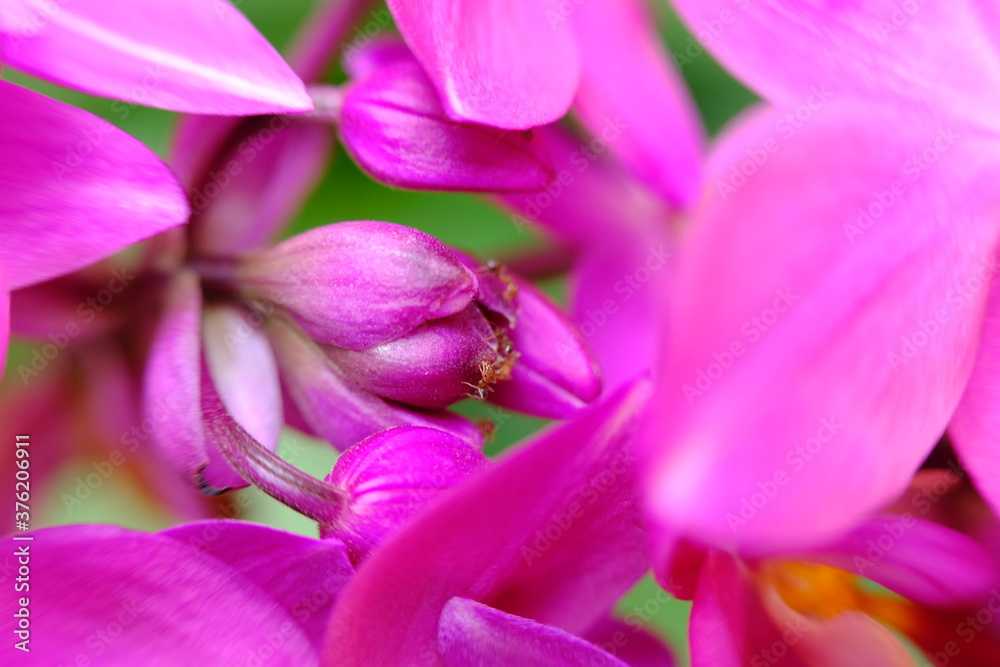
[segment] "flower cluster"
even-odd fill
[[[637,590],[690,607],[687,651],[694,666],[826,665],[1000,664],[1000,313],[995,279],[1000,226],[994,190],[1000,171],[1000,40],[994,3],[673,0],[669,45],[644,0],[387,0],[322,0],[282,56],[230,0],[5,0],[0,8],[0,64],[62,87],[179,114],[167,159],[105,119],[6,80],[0,84],[0,425],[13,450],[0,468],[19,485],[0,570],[7,663],[31,653],[40,664],[438,666],[672,665],[679,658],[649,614],[628,613],[622,597]],[[327,220],[303,230],[297,218],[315,192],[349,195],[326,175],[337,145],[370,180],[398,189],[471,194],[530,231],[534,246],[501,258],[473,254],[392,220]],[[178,520],[158,533],[111,525],[35,525],[27,518],[36,498],[58,495],[64,464],[83,459],[93,470],[60,499],[70,514],[121,466],[151,503]],[[760,98],[710,139],[680,72],[707,52]],[[240,519],[232,493],[252,486],[316,524],[311,537]],[[278,448],[294,432],[331,447],[337,461],[323,479],[305,472]],[[508,410],[554,421],[505,452],[486,454]],[[489,420],[469,418],[467,400],[492,403]],[[535,283],[563,278],[564,306]],[[674,12],[691,32],[686,50],[675,40]]]

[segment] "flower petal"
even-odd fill
[[[481,0],[477,2],[458,0],[389,0],[388,5],[404,38],[433,81],[450,116],[455,120],[480,123],[506,129],[527,129],[556,121],[568,111],[579,80],[580,65],[573,38],[565,26],[553,25],[547,16],[545,4],[529,0]]]
[[[36,530],[30,543],[5,539],[6,553],[29,544],[35,574],[31,582],[31,655],[43,664],[72,664],[81,656],[102,664],[233,664],[275,656],[282,665],[317,664],[318,632],[331,604],[315,604],[314,593],[337,594],[350,568],[342,545],[333,541],[319,541],[248,523],[220,521],[194,524],[160,534],[148,534],[110,526],[68,526]],[[17,596],[4,595],[1,602],[5,635],[14,636]],[[302,615],[311,602],[321,619],[310,621]],[[278,655],[269,640],[271,636],[283,638]],[[10,654],[17,653],[9,643],[4,649]]]
[[[363,349],[403,335],[425,321],[454,314],[464,309],[471,301],[476,289],[475,278],[440,241],[420,231],[392,223],[361,221],[339,223],[310,230],[246,260],[239,270],[239,275],[251,297],[286,308],[311,336],[318,341],[350,349]]]
[[[698,38],[732,71],[774,103],[788,105],[793,115],[787,122],[790,130],[797,123],[793,114],[808,115],[826,97],[862,96],[876,101],[894,97],[907,106],[931,104],[956,117],[973,119],[996,129],[996,115],[988,111],[1000,104],[1000,55],[996,27],[1000,22],[997,5],[986,0],[959,0],[951,3],[899,2],[894,0],[801,2],[797,0],[736,0],[679,0],[674,3]],[[957,68],[955,62],[968,63]]]
[[[400,427],[381,432],[369,437],[350,448],[339,458],[325,481],[341,488],[351,500],[334,525],[321,527],[321,537],[332,536],[344,542],[355,562],[362,560],[389,535],[399,529],[418,511],[447,490],[458,485],[472,475],[487,468],[491,463],[479,450],[449,433],[425,427]]]
[[[651,514],[667,531],[688,530],[705,542],[730,548],[775,549],[830,540],[902,492],[943,431],[970,372],[986,292],[964,289],[971,276],[994,265],[987,251],[995,245],[994,190],[985,180],[998,166],[995,143],[970,131],[964,136],[893,109],[832,102],[822,116],[781,144],[772,132],[777,114],[760,116],[729,138],[721,153],[734,159],[716,165],[705,208],[682,246],[670,299],[670,355],[646,446],[650,457],[647,480]],[[732,175],[746,163],[760,164],[742,188]]]
[[[9,290],[38,282],[78,269],[150,236],[185,222],[189,211],[186,198],[168,168],[146,146],[94,115],[0,80],[0,183],[4,183],[0,204],[0,262],[6,269]]]
[[[620,158],[635,175],[675,207],[686,208],[694,204],[701,184],[701,160],[703,133],[693,101],[663,47],[652,21],[640,0],[588,0],[575,6],[571,15],[572,26],[582,46],[583,74],[573,108],[596,138],[600,137],[607,149]]]
[[[0,264],[0,378],[2,378],[4,373],[9,338],[10,326],[10,295],[7,289],[6,275],[2,264]]]
[[[311,110],[313,105],[302,84],[268,42],[229,1],[181,0],[167,4],[146,0],[75,0],[58,6],[36,0],[8,0],[0,12],[0,43],[5,64],[89,93],[182,112],[239,115]]]
[[[1000,512],[1000,425],[996,408],[1000,399],[1000,288],[996,276],[977,276],[978,282],[990,281],[990,294],[973,371],[960,402],[949,427],[949,433],[954,447],[975,484],[976,489],[995,512]]]
[[[502,611],[574,632],[585,632],[649,567],[644,533],[632,493],[630,447],[637,414],[645,405],[648,388],[641,384],[622,391],[575,420],[548,431],[503,460],[498,466],[466,483],[424,511],[375,551],[344,593],[328,629],[324,658],[336,665],[401,664],[435,646],[440,612],[452,596],[470,597]],[[351,627],[362,619],[367,630],[360,634]]]
[[[450,667],[465,667],[469,665],[480,667],[506,667],[514,664],[526,667],[576,667],[580,665],[603,665],[609,667],[628,667],[625,663],[594,645],[560,629],[500,611],[467,598],[457,596],[450,599],[442,609],[438,633],[438,645],[444,664]]]
[[[339,123],[342,140],[358,164],[376,179],[396,187],[438,190],[503,192],[532,191],[546,186],[555,176],[543,138],[535,133],[503,130],[481,124],[456,122],[448,118],[430,81],[415,60],[407,59],[375,72],[366,79],[352,85],[343,99]]]
[[[483,378],[483,367],[491,368],[498,358],[494,331],[476,305],[470,304],[466,309],[454,315],[425,322],[404,336],[361,351],[349,350],[328,346],[327,353],[342,373],[362,389],[387,399],[426,409],[442,409],[469,396]]]
[[[992,588],[1000,584],[1000,563],[974,540],[953,530],[908,514],[900,515],[885,514],[866,520],[839,541],[818,551],[798,558],[833,566],[866,577],[915,602],[938,607],[952,607],[964,604],[975,604],[989,597]]]
[[[496,384],[489,400],[498,405],[530,414],[556,418],[568,417],[595,400],[601,393],[601,377],[593,355],[576,328],[551,300],[527,281],[518,280],[516,301],[520,308],[516,326],[509,331],[509,338],[517,355],[512,367],[510,379]]]
[[[317,344],[309,339],[296,327],[284,322],[271,322],[267,332],[274,348],[284,385],[299,418],[311,433],[329,442],[338,450],[345,450],[372,434],[394,427],[410,425],[434,428],[447,431],[477,447],[482,445],[483,434],[472,422],[453,413],[407,409],[363,390],[347,379]]]
[[[320,123],[296,120],[288,117],[271,116],[246,120],[226,138],[232,148],[198,174],[199,181],[191,186],[192,217],[190,229],[194,250],[208,256],[235,256],[264,247],[290,222],[319,182],[332,155],[334,142],[333,130]],[[195,118],[184,120],[178,138],[177,154],[190,143],[200,141],[206,135],[211,139],[212,128],[206,123],[212,119]]]
[[[205,308],[202,319],[204,357],[212,382],[228,412],[257,442],[270,451],[277,451],[284,422],[277,365],[267,337],[246,311],[233,305],[210,305]],[[215,448],[210,441],[207,445],[210,458],[216,458]]]
[[[608,617],[599,621],[589,629],[584,638],[609,652],[631,667],[673,667],[675,660],[669,648],[653,633],[639,626],[633,617],[627,624],[612,617]]]

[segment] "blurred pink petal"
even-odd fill
[[[527,281],[517,280],[517,303],[521,306],[516,325],[509,331],[509,338],[518,356],[513,365],[510,380],[497,383],[489,400],[500,406],[537,415],[555,418],[565,418],[597,399],[601,391],[601,376],[590,350],[571,322],[551,300]]]
[[[233,664],[280,654],[284,665],[316,664],[318,644],[330,607],[352,570],[341,543],[316,540],[242,522],[219,521],[190,524],[155,535],[109,526],[67,526],[37,530],[31,542],[4,541],[8,552],[28,544],[35,573],[31,581],[31,654],[43,664],[69,664],[79,662],[79,656],[104,664]],[[14,636],[17,596],[2,596],[5,635]],[[8,664],[19,654],[9,642],[4,648]],[[273,637],[281,638],[280,653],[270,643]]]
[[[246,259],[239,269],[239,278],[253,299],[284,307],[312,337],[321,342],[351,349],[361,349],[390,340],[408,332],[426,320],[448,316],[463,310],[472,300],[476,287],[475,278],[439,240],[414,229],[386,222],[360,221],[339,223],[310,230]]]
[[[242,427],[264,447],[272,452],[277,450],[284,422],[277,364],[267,337],[246,311],[234,305],[212,305],[206,307],[202,316],[202,323],[204,358],[212,381],[229,413]],[[213,457],[213,446],[208,446],[209,456]]]
[[[780,144],[773,134],[775,115],[761,115],[728,138],[727,156],[743,156],[741,162],[717,163],[707,186],[708,200],[681,247],[671,299],[669,357],[646,450],[650,467],[646,479],[650,514],[667,531],[689,531],[706,542],[733,548],[776,549],[833,538],[901,492],[944,430],[971,370],[986,289],[958,297],[956,290],[982,271],[995,271],[991,252],[997,236],[992,207],[996,146],[975,136],[961,143],[952,128],[924,124],[897,110],[833,103],[820,117]],[[934,152],[936,167],[920,169],[922,151]],[[741,184],[732,173],[756,165]]]
[[[1000,584],[1000,563],[975,540],[943,526],[910,515],[883,514],[863,521],[845,537],[815,553],[798,556],[797,560],[818,562],[857,574],[880,584],[910,600],[922,604],[941,607],[953,607],[977,604],[989,597],[992,588]]]
[[[406,524],[415,513],[449,489],[455,487],[472,475],[486,469],[492,464],[477,448],[447,432],[423,427],[400,427],[381,432],[365,439],[348,449],[337,461],[326,481],[344,490],[350,501],[332,526],[321,526],[321,537],[335,537],[345,544],[354,562],[360,561],[389,536]]]
[[[248,119],[228,140],[233,148],[219,156],[213,165],[207,166],[199,181],[191,185],[192,219],[190,224],[192,245],[197,252],[210,256],[233,256],[265,247],[292,220],[321,179],[333,152],[333,130],[319,123],[272,116],[260,119]],[[185,143],[205,140],[204,121],[188,118],[178,136],[175,154],[182,154],[186,149]]]
[[[10,295],[7,289],[6,275],[3,266],[0,264],[0,378],[2,378],[4,373],[6,360],[10,328]]]
[[[93,94],[182,112],[239,115],[311,110],[313,106],[300,81],[268,42],[228,0],[182,0],[162,4],[149,0],[74,0],[70,3],[55,5],[37,0],[8,0],[0,12],[0,44],[5,65]]]
[[[575,246],[586,244],[596,246],[612,242],[626,228],[642,230],[660,224],[666,224],[669,213],[665,204],[635,181],[623,168],[604,153],[597,152],[596,138],[580,137],[560,125],[534,130],[549,144],[558,178],[544,190],[531,193],[498,195],[497,199],[517,214],[514,221],[536,223],[565,243]]]
[[[339,450],[346,450],[364,438],[383,430],[406,425],[423,426],[445,430],[475,446],[482,445],[483,434],[473,423],[457,414],[445,411],[423,411],[407,408],[369,393],[352,383],[335,365],[319,346],[296,328],[284,322],[276,321],[269,324],[268,334],[278,362],[284,386],[297,417],[308,427],[308,431],[326,441]]]
[[[0,246],[0,264],[5,267],[9,289],[15,289],[81,268],[147,237],[185,222],[189,211],[186,199],[169,169],[146,146],[96,116],[0,80],[0,182],[5,183],[0,203],[0,231],[5,237]]]
[[[329,628],[323,658],[344,667],[405,663],[409,656],[434,655],[439,617],[446,603],[455,596],[468,597],[502,611],[575,633],[585,632],[648,568],[644,533],[633,493],[630,450],[637,412],[643,408],[649,391],[644,384],[622,392],[576,419],[546,431],[502,460],[498,466],[463,485],[418,516],[375,552],[345,590]],[[363,634],[354,630],[360,621],[366,625]],[[428,665],[445,664],[429,656]]]
[[[327,353],[346,378],[364,390],[386,399],[428,409],[443,409],[471,394],[483,377],[483,367],[491,368],[498,358],[495,333],[476,305],[471,304],[462,311],[454,315],[425,322],[404,336],[361,351],[350,350],[328,346]]]
[[[1000,512],[1000,411],[996,410],[1000,402],[1000,290],[995,276],[980,279],[988,281],[990,294],[975,363],[971,377],[949,427],[949,432],[954,448],[964,463],[979,492],[995,512]]]
[[[438,630],[438,645],[444,664],[450,667],[507,667],[514,664],[525,667],[575,667],[592,664],[610,667],[628,667],[623,662],[594,645],[560,629],[500,611],[470,599],[457,596],[450,599],[443,607]]]
[[[614,618],[608,617],[598,621],[584,636],[587,640],[611,653],[616,657],[631,667],[673,667],[675,661],[670,649],[650,631],[641,628],[634,622],[625,623]]]
[[[427,76],[416,62],[410,58],[393,64],[352,85],[343,99],[339,123],[342,140],[358,164],[378,180],[396,187],[460,191],[532,191],[546,186],[555,176],[544,140],[539,134],[498,129],[486,125],[454,121],[448,118]]]
[[[404,38],[433,81],[450,117],[458,121],[475,122],[505,129],[527,129],[557,121],[568,110],[579,81],[580,65],[572,35],[565,26],[554,25],[547,16],[545,3],[528,0],[389,0],[388,5]]]
[[[701,160],[703,131],[693,102],[663,45],[654,23],[640,0],[588,0],[574,7],[570,19],[581,46],[583,74],[573,107],[592,134],[604,141],[604,149],[621,158],[634,175],[676,208],[689,208],[695,203],[701,184]]]
[[[698,39],[732,71],[771,102],[789,107],[785,125],[798,128],[829,97],[861,96],[878,101],[894,95],[911,105],[931,105],[954,115],[997,128],[996,115],[990,111],[1000,105],[1000,31],[1000,10],[989,0],[962,0],[946,3],[889,0],[809,3],[796,0],[753,1],[749,0],[679,0],[674,3]]]

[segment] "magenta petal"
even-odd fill
[[[834,104],[780,145],[774,137],[775,113],[761,115],[728,138],[717,153],[705,205],[679,250],[668,306],[670,338],[655,418],[646,441],[648,507],[667,532],[680,529],[709,544],[749,550],[807,546],[835,538],[901,493],[943,432],[971,370],[986,293],[955,291],[994,262],[991,251],[998,231],[992,212],[996,144],[973,135],[961,143],[952,128],[929,125],[897,110],[850,103]],[[732,175],[767,147],[779,146],[743,184]],[[936,156],[936,166],[920,170],[925,150]]]
[[[343,544],[335,540],[317,540],[300,537],[248,523],[233,521],[203,521],[173,527],[159,534],[185,544],[224,563],[271,596],[282,608],[290,610],[311,642],[318,642],[324,633],[329,613],[340,591],[354,573]]]
[[[965,535],[935,523],[915,517],[911,514],[899,515],[885,514],[866,520],[836,543],[797,558],[826,564],[866,577],[915,602],[940,607],[975,605],[989,597],[992,588],[1000,584],[1000,569],[996,560],[978,543]]]
[[[502,406],[532,414],[556,418],[568,417],[597,398],[601,391],[601,379],[592,353],[575,327],[551,300],[531,284],[518,280],[517,301],[521,308],[516,325],[508,334],[517,355],[509,380],[499,382],[490,396],[490,401]]]
[[[337,449],[345,450],[364,438],[389,428],[409,425],[430,427],[448,431],[476,447],[482,444],[483,435],[473,423],[451,412],[410,410],[365,391],[347,379],[317,344],[305,337],[302,332],[285,323],[272,323],[268,333],[274,347],[284,385],[297,416],[311,433],[329,442]]]
[[[495,332],[475,304],[454,315],[426,322],[400,338],[360,351],[329,347],[326,351],[337,367],[359,387],[384,398],[427,409],[441,409],[471,395],[483,377],[483,368],[491,368],[498,358]]]
[[[579,81],[580,65],[573,38],[566,26],[553,25],[546,11],[546,4],[532,0],[481,0],[474,2],[463,0],[389,0],[388,5],[404,38],[433,81],[452,118],[507,129],[527,129],[556,121],[568,110]]]
[[[144,415],[154,425],[149,435],[152,443],[160,448],[164,456],[191,482],[197,484],[202,470],[208,463],[205,447],[200,405],[201,387],[201,320],[202,306],[200,281],[193,273],[185,272],[177,275],[167,289],[164,298],[164,307],[150,346],[143,387]]]
[[[527,667],[577,667],[581,665],[600,665],[610,667],[628,667],[625,663],[594,645],[560,629],[506,613],[463,597],[454,597],[447,602],[442,610],[438,632],[438,647],[445,665],[449,667],[507,667],[512,664]]]
[[[89,93],[182,112],[239,115],[311,110],[312,104],[300,81],[271,46],[228,0],[180,0],[167,4],[146,0],[78,0],[45,10],[33,0],[8,0],[0,12],[0,43],[5,64]]]
[[[411,59],[380,70],[350,88],[343,100],[339,124],[342,140],[356,161],[375,178],[396,187],[420,189],[499,192],[536,190],[547,185],[555,175],[543,138],[536,133],[503,130],[472,123],[457,123],[448,118],[430,82],[417,63]]]
[[[188,214],[187,200],[169,169],[146,146],[96,116],[9,83],[0,81],[0,183],[4,183],[0,203],[0,262],[6,269],[9,289],[14,289],[78,269],[150,236],[185,222]]]
[[[10,328],[10,295],[7,289],[6,280],[6,275],[3,266],[0,264],[0,378],[3,377],[7,353]]]
[[[601,138],[612,153],[620,157],[635,175],[674,206],[686,208],[694,205],[701,183],[702,131],[694,105],[670,59],[641,0],[588,0],[574,7],[570,20],[582,46],[583,77],[573,106],[593,135]]]
[[[284,422],[277,365],[267,337],[247,311],[235,306],[216,305],[205,307],[202,319],[204,357],[211,380],[228,412],[241,427],[266,449],[277,451]],[[206,445],[210,458],[215,458],[215,444],[207,441]]]
[[[319,123],[298,121],[286,117],[270,116],[262,119],[248,119],[228,140],[233,147],[231,152],[221,154],[213,165],[207,165],[199,183],[193,186],[191,194],[192,210],[191,233],[193,245],[199,253],[210,256],[233,256],[261,248],[289,223],[322,177],[333,150],[333,130]],[[178,136],[178,154],[188,143],[201,139],[198,128],[205,127],[211,139],[211,128],[196,118],[188,121],[194,128]]]
[[[576,633],[585,632],[649,568],[644,530],[638,513],[631,475],[631,447],[637,414],[644,406],[649,389],[642,385],[616,394],[576,420],[547,431],[502,460],[495,468],[470,480],[421,513],[373,553],[343,594],[328,629],[324,659],[343,667],[405,664],[408,658],[422,654],[436,641],[439,616],[448,600],[456,596],[469,597],[503,611]],[[365,633],[354,631],[356,622],[365,622]]]
[[[633,618],[626,623],[610,617],[600,620],[588,630],[584,638],[612,654],[630,667],[674,667],[675,661],[670,649],[661,640],[650,631],[640,627],[637,621]]]
[[[994,270],[975,277],[977,283],[990,282],[990,294],[973,371],[958,407],[953,415],[949,430],[953,445],[975,483],[976,488],[996,513],[1000,511],[1000,413],[997,408],[1000,403],[1000,292]]]
[[[418,511],[441,494],[490,465],[490,461],[477,449],[447,432],[423,427],[402,427],[388,430],[369,437],[347,450],[337,461],[326,481],[341,488],[351,500],[341,513],[336,524],[321,527],[321,536],[338,538],[347,546],[355,563],[363,559],[389,535],[403,525]]]
[[[586,244],[601,246],[616,238],[625,227],[641,230],[668,223],[670,213],[665,203],[631,177],[620,164],[605,153],[597,154],[596,147],[559,124],[534,131],[545,139],[552,153],[558,178],[542,192],[500,195],[498,199],[517,214],[514,218],[516,223],[535,222],[564,242],[576,246]]]
[[[390,340],[408,332],[426,320],[456,314],[471,302],[476,286],[475,278],[441,242],[422,232],[400,225],[382,222],[361,221],[339,223],[310,230],[248,259],[240,269],[240,276],[252,297],[288,310],[311,336],[318,341],[350,349],[361,349]]]
[[[790,115],[781,123],[793,133],[800,123],[794,116],[809,117],[830,99],[861,96],[880,101],[895,95],[910,105],[931,104],[997,128],[996,115],[990,111],[1000,105],[1000,63],[996,26],[1000,24],[1000,13],[994,3],[983,0],[958,0],[950,3],[881,1],[875,2],[802,2],[798,0],[776,0],[769,2],[721,0],[678,0],[675,5],[699,40],[732,71],[774,103],[789,105]]]
[[[149,534],[108,526],[66,526],[35,531],[32,541],[4,540],[5,553],[28,546],[34,573],[30,583],[31,655],[38,664],[77,664],[81,655],[96,664],[146,665],[161,664],[207,664],[230,665],[274,656],[281,665],[316,664],[321,619],[309,619],[308,606],[312,602],[317,614],[325,618],[329,605],[315,603],[311,596],[319,590],[336,595],[351,569],[342,545],[333,541],[319,541],[248,523],[221,521],[187,525],[161,534]],[[18,597],[12,594],[0,597],[5,635],[13,637]],[[3,649],[10,665],[21,655],[9,642]],[[278,652],[266,642],[271,636],[283,638]]]

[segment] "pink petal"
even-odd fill
[[[233,256],[259,249],[268,243],[292,220],[322,177],[333,152],[333,130],[319,123],[296,121],[286,117],[271,116],[266,118],[248,120],[227,139],[232,145],[231,151],[222,154],[213,165],[207,166],[191,189],[192,215],[191,228],[192,242],[197,251],[210,256]],[[196,141],[204,135],[195,131],[203,124],[197,119],[188,121],[195,129],[180,135],[178,141]],[[184,143],[178,143],[177,153],[184,149]]]
[[[32,541],[5,540],[5,553],[28,545],[34,574],[30,583],[31,655],[41,664],[76,664],[80,655],[96,664],[230,664],[273,657],[282,665],[316,664],[319,633],[330,606],[351,569],[342,545],[333,541],[319,541],[248,523],[221,521],[187,525],[162,534],[149,534],[108,526],[68,526],[35,531]],[[18,595],[2,596],[4,634],[13,638]],[[9,642],[4,648],[8,664],[21,654]],[[282,638],[278,650],[269,644],[269,636]],[[310,622],[309,604],[321,619]],[[313,593],[324,593],[317,603]]]
[[[177,275],[167,289],[162,313],[150,347],[143,385],[144,415],[153,425],[149,439],[160,448],[166,458],[192,483],[196,483],[208,462],[204,444],[204,433],[200,410],[201,380],[201,320],[202,310],[201,285],[198,277],[189,271]]]
[[[408,425],[429,427],[447,431],[477,447],[482,444],[483,434],[472,422],[453,413],[442,411],[411,410],[363,390],[344,375],[316,343],[309,339],[300,331],[286,323],[276,322],[269,326],[268,334],[275,351],[284,385],[298,418],[308,427],[308,431],[326,441],[339,450],[345,450],[370,435],[389,428]]]
[[[907,104],[932,105],[997,128],[996,116],[989,111],[1000,103],[1000,59],[997,48],[1000,14],[994,4],[985,0],[961,0],[949,3],[901,2],[894,0],[825,2],[730,0],[678,0],[675,5],[699,40],[730,69],[772,102],[788,106],[784,124],[790,131],[802,126],[830,97],[862,96],[879,101],[894,96]]]
[[[517,280],[518,291],[515,302],[521,307],[516,326],[508,334],[517,356],[513,366],[510,379],[496,384],[489,400],[495,404],[530,414],[556,418],[569,417],[597,399],[602,389],[600,372],[593,355],[574,325],[554,302],[527,281]]]
[[[984,275],[978,278],[980,282],[988,281],[990,285],[990,294],[973,372],[949,427],[949,432],[955,449],[962,460],[978,491],[995,512],[1000,512],[1000,429],[997,407],[1000,396],[1000,295],[995,276]]]
[[[448,118],[430,81],[415,60],[407,59],[375,72],[368,78],[352,85],[343,100],[339,125],[342,140],[358,164],[376,179],[396,187],[420,189],[463,191],[532,191],[546,186],[555,176],[544,139],[536,134],[498,129],[486,125],[456,122]]]
[[[643,385],[619,393],[573,421],[551,429],[503,460],[497,467],[463,485],[419,515],[371,556],[346,590],[328,629],[324,658],[336,665],[402,664],[413,655],[422,655],[436,641],[438,620],[444,605],[454,596],[470,597],[502,611],[574,632],[585,632],[648,567],[644,534],[632,494],[630,445],[637,412],[645,403],[648,388]],[[366,625],[363,634],[353,629],[358,621]],[[443,663],[429,658],[428,665]]]
[[[6,269],[9,289],[15,289],[78,269],[157,233],[183,223],[189,214],[186,198],[168,168],[144,145],[96,116],[0,80],[0,183],[5,184],[0,201],[0,262]]]
[[[666,226],[646,232],[637,232],[627,229],[599,244],[584,248],[570,277],[572,313],[575,324],[596,356],[607,388],[612,389],[652,369],[666,334],[664,315],[668,289],[671,283],[671,265],[677,251]]]
[[[438,644],[443,663],[449,667],[507,667],[514,664],[525,667],[576,667],[580,665],[600,665],[610,667],[627,667],[625,663],[592,644],[560,629],[506,613],[463,597],[453,597],[445,605],[442,611],[438,631]]]
[[[952,129],[923,125],[894,110],[838,104],[781,144],[773,134],[775,114],[761,116],[727,139],[721,153],[740,160],[719,163],[708,185],[707,203],[681,249],[669,305],[672,340],[647,449],[650,467],[646,480],[651,514],[669,535],[681,528],[709,543],[735,548],[774,549],[829,540],[902,492],[943,431],[970,373],[986,289],[960,297],[955,289],[991,265],[997,227],[985,204],[992,196],[990,142],[973,137],[959,145]],[[927,150],[936,155],[936,167],[919,170]],[[733,176],[740,168],[752,172],[745,187]]]
[[[249,295],[273,309],[276,304],[288,311],[309,334],[318,341],[351,349],[361,349],[391,340],[412,330],[425,321],[454,314],[464,309],[471,301],[476,289],[475,278],[440,241],[418,230],[387,222],[351,221],[312,229],[248,258],[239,269],[239,276]]]
[[[0,264],[0,377],[2,377],[4,372],[7,352],[10,328],[10,295],[7,289],[7,282],[4,267]]]
[[[799,613],[792,609],[772,590],[764,594],[763,603],[774,624],[783,630],[779,643],[763,647],[769,653],[760,655],[761,659],[775,658],[779,652],[788,654],[781,659],[781,664],[799,664],[811,667],[840,667],[844,665],[876,665],[887,667],[915,667],[919,664],[912,653],[889,628],[864,613],[853,611],[842,612],[831,618],[817,618]],[[782,652],[782,643],[788,648]]]
[[[434,83],[449,114],[454,120],[480,123],[506,129],[528,129],[556,121],[568,111],[579,80],[580,66],[573,38],[565,26],[553,25],[547,16],[545,4],[531,0],[482,0],[475,2],[459,0],[389,0],[388,5],[404,38]]]
[[[270,451],[277,451],[284,422],[277,364],[268,340],[258,323],[249,312],[232,305],[213,305],[205,308],[202,318],[204,357],[213,383],[229,413],[253,438]],[[210,457],[214,448],[208,443]]]
[[[498,200],[517,214],[512,218],[517,224],[536,223],[565,243],[573,245],[590,244],[599,246],[613,240],[626,228],[642,230],[667,223],[669,212],[663,202],[635,181],[617,162],[610,159],[606,153],[598,154],[590,139],[582,139],[560,125],[537,129],[551,150],[558,179],[541,192],[499,195]]]
[[[988,598],[992,589],[1000,583],[1000,564],[976,541],[951,529],[907,514],[902,515],[884,514],[866,520],[839,541],[813,553],[796,558],[826,564],[866,577],[915,602],[940,607],[974,605]]]
[[[583,74],[573,107],[596,139],[594,149],[609,150],[620,158],[636,176],[674,206],[686,209],[695,203],[701,183],[701,160],[703,133],[694,104],[663,46],[654,24],[640,0],[589,0],[574,6],[570,19],[582,46]]]
[[[597,622],[586,634],[584,638],[613,655],[631,667],[672,667],[675,663],[674,658],[669,648],[651,632],[642,628],[633,620],[627,623],[608,617]]]
[[[715,552],[707,557],[698,580],[692,608],[689,631],[692,667],[743,667],[752,663],[752,657],[767,664],[766,656],[758,651],[781,643],[781,634],[768,617],[746,570],[740,561],[726,554]],[[801,664],[793,659],[787,662],[790,666]]]
[[[242,115],[311,110],[313,105],[302,84],[268,42],[228,0],[213,1],[183,0],[166,4],[145,0],[77,0],[57,7],[32,0],[10,0],[0,12],[0,37],[5,64],[89,93],[182,112],[230,115]]]
[[[478,449],[446,432],[422,427],[400,427],[377,433],[349,448],[337,461],[326,481],[342,489],[351,500],[341,513],[336,523],[321,533],[322,537],[334,536],[346,544],[355,562],[367,557],[372,550],[411,519],[414,514],[449,489],[456,487],[472,475],[486,469],[491,463]]]

